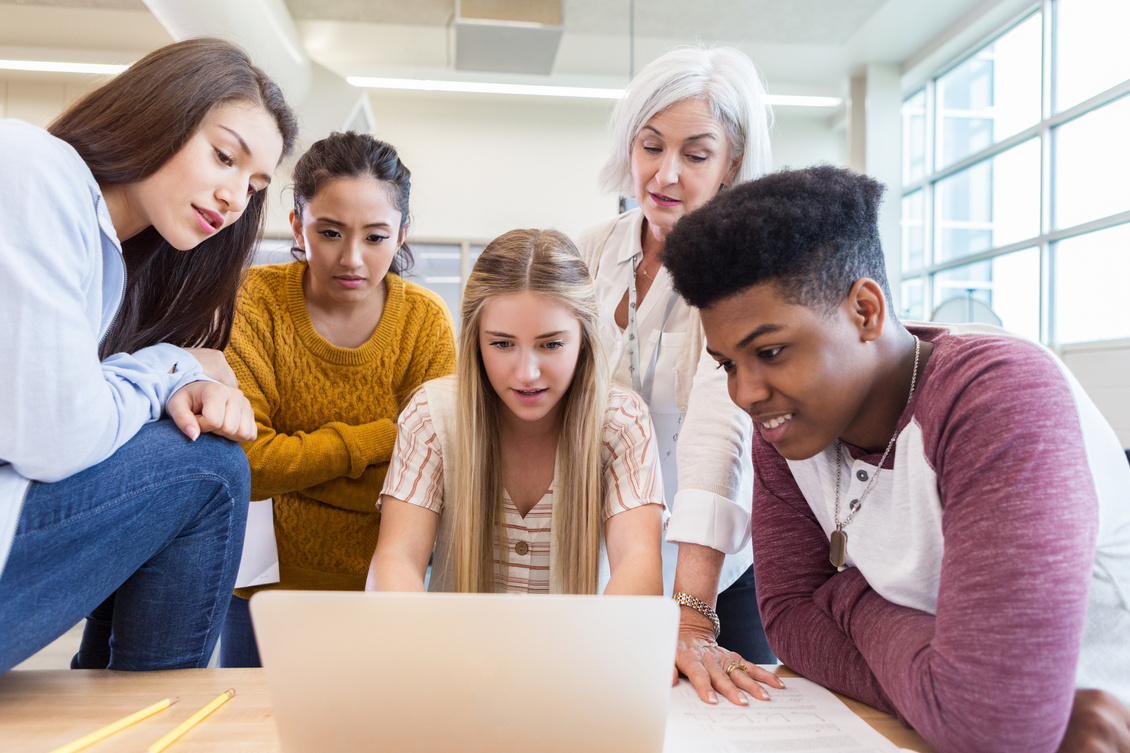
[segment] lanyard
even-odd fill
[[[630,367],[633,389],[644,398],[645,402],[650,403],[655,370],[659,351],[659,342],[669,317],[679,297],[675,291],[671,289],[659,330],[659,334],[652,352],[647,372],[641,380],[640,373],[640,341],[637,320],[637,296],[635,278],[635,272],[642,254],[633,256],[633,272],[628,290],[629,300],[628,312]]]

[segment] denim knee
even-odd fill
[[[159,462],[164,464],[178,476],[213,476],[229,488],[232,497],[237,500],[247,500],[250,496],[250,472],[246,455],[238,443],[210,433],[201,434],[196,441],[189,440],[171,419],[164,419],[144,427],[138,436],[144,439],[143,453],[153,452],[159,454]]]
[[[211,434],[203,434],[195,441],[185,459],[190,467],[194,467],[202,473],[211,474],[223,479],[231,491],[233,498],[237,500],[248,500],[250,496],[250,471],[247,457],[241,446],[236,442]]]

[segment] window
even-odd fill
[[[937,229],[934,248],[936,261],[942,262],[965,257],[1039,235],[1040,186],[1040,154],[1038,140],[1031,139],[1021,144],[940,180],[935,185],[935,214]]]
[[[1037,12],[937,79],[935,87],[937,106],[937,168],[946,167],[1037,123],[1040,119],[1041,43],[1041,16]]]
[[[470,271],[485,246],[466,241],[460,242],[431,242],[409,240],[415,263],[413,269],[407,274],[407,279],[433,291],[441,297],[451,312],[457,335],[460,327],[460,308],[463,288]]]
[[[1054,244],[1056,299],[1054,320],[1058,341],[1066,343],[1108,339],[1126,338],[1130,318],[1130,299],[1126,289],[1130,274],[1130,224],[1123,224],[1111,228],[1071,237]]]
[[[1123,32],[1130,27],[1130,3],[1125,0],[1035,0],[1025,14],[906,97],[902,108],[903,154],[900,314],[908,318],[930,318],[936,313],[952,322],[975,318],[987,307],[1012,331],[1053,345],[1130,336],[1130,297],[1123,291],[1130,274],[1130,182],[1121,178],[1130,168],[1130,153],[1125,134],[1130,118],[1130,49]]]
[[[1053,131],[1054,157],[1054,227],[1058,229],[1071,227],[1130,209],[1130,181],[1125,177],[1130,169],[1130,146],[1128,130],[1130,123],[1130,97],[1124,97],[1061,125]]]
[[[409,239],[409,244],[414,260],[413,268],[404,276],[409,280],[438,294],[451,312],[457,335],[460,325],[460,309],[463,287],[474,263],[485,246],[468,241],[427,242]],[[291,251],[294,239],[288,238],[263,238],[257,243],[253,264],[278,264],[294,261]]]

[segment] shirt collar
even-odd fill
[[[627,242],[622,242],[617,253],[617,263],[629,262],[633,257],[642,254],[641,234],[644,217],[642,210],[636,208],[621,215],[619,222],[624,223],[629,223],[627,227]]]

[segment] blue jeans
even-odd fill
[[[262,667],[249,611],[249,600],[236,596],[233,593],[223,626],[220,644],[220,666],[224,668],[257,668]]]
[[[769,647],[758,608],[754,576],[754,569],[752,564],[733,584],[718,595],[716,609],[721,625],[721,631],[717,640],[720,645],[739,654],[748,661],[761,664],[773,664],[778,661]]]
[[[9,558],[0,580],[0,674],[35,653],[90,614],[81,649],[71,666],[137,670],[207,667],[222,625],[240,561],[250,487],[247,459],[239,445],[207,433],[191,443],[170,419],[149,424],[105,462],[52,484],[32,483],[25,499]]]

